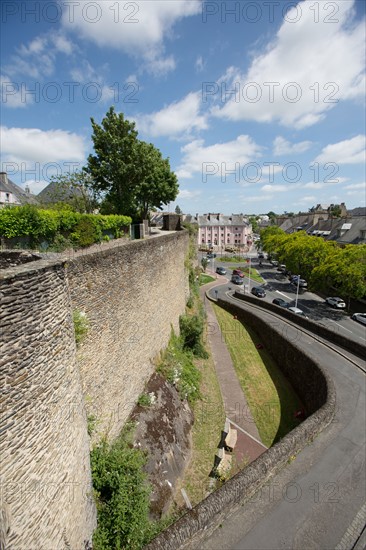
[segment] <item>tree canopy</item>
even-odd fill
[[[275,254],[279,261],[284,264],[293,273],[298,273],[309,281],[312,289],[326,291],[335,288],[339,294],[345,298],[361,298],[366,296],[366,245],[361,244],[355,245],[351,244],[341,248],[335,241],[325,241],[320,238],[308,235],[304,231],[288,234],[274,225],[261,231],[261,243],[264,250],[271,254]]]
[[[97,124],[92,117],[91,122],[93,130],[92,138],[95,153],[89,155],[86,170],[92,177],[94,190],[103,198],[102,211],[131,216],[134,221],[140,221],[147,217],[149,210],[153,208],[161,208],[175,199],[178,193],[177,176],[171,171],[169,160],[163,158],[160,151],[152,144],[139,140],[135,124],[124,118],[123,113],[117,114],[112,106],[102,121],[101,125]]]

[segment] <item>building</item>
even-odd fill
[[[24,190],[9,179],[6,172],[0,172],[0,208],[7,206],[19,206],[27,204],[39,204],[35,196],[31,194],[28,186],[26,186]]]
[[[247,218],[242,214],[233,214],[228,216],[218,213],[210,213],[196,216],[198,225],[198,246],[206,245],[216,247],[225,247],[229,246],[238,247],[247,245],[251,242],[252,228]]]

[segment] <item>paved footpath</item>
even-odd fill
[[[239,382],[228,350],[222,333],[214,312],[211,301],[206,298],[206,291],[222,282],[227,282],[224,277],[220,277],[217,281],[204,285],[200,290],[207,316],[208,331],[207,336],[210,346],[223,401],[225,413],[230,422],[232,428],[237,429],[237,442],[233,452],[236,458],[237,464],[242,464],[244,460],[249,463],[256,459],[256,458],[268,449],[262,442],[242,389]]]

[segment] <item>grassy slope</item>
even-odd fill
[[[249,406],[264,445],[270,446],[299,424],[294,417],[294,412],[302,407],[301,402],[287,379],[266,350],[256,348],[256,343],[265,343],[265,339],[261,340],[254,332],[244,326],[230,314],[214,304],[215,312],[219,322],[232,358],[239,381],[248,401]]]

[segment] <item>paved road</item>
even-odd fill
[[[364,504],[366,500],[365,471],[366,437],[365,374],[331,349],[326,348],[308,336],[302,336],[301,343],[309,355],[317,357],[333,379],[337,394],[337,411],[333,422],[283,470],[253,498],[251,502],[232,515],[215,532],[212,537],[200,545],[200,550],[245,550],[328,550],[352,548],[366,521]],[[263,318],[273,321],[268,312],[262,311]],[[218,292],[223,296],[225,291],[223,286]],[[354,361],[360,363],[360,359],[353,357]]]
[[[324,303],[324,299],[313,293],[307,291],[299,294],[298,298],[297,305],[311,319],[351,339],[366,344],[366,327],[353,320],[344,311],[334,309]],[[252,267],[258,270],[266,282],[272,290],[266,288],[267,296],[263,299],[271,302],[275,298],[281,298],[289,302],[291,306],[295,306],[296,296],[296,289],[292,288],[287,277],[277,271],[268,261],[262,260],[262,266],[259,266],[257,258],[252,254]],[[220,261],[219,255],[211,261],[206,271],[213,271],[219,266],[223,266],[227,271],[227,279],[231,278],[232,270],[239,266],[245,265],[245,261],[237,263],[224,263]],[[250,280],[250,289],[254,286],[261,286],[260,283]],[[249,291],[249,279],[245,278],[246,291]],[[227,286],[239,289],[244,287],[231,284]]]

